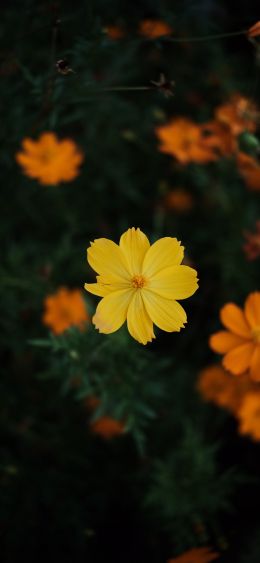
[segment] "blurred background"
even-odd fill
[[[250,293],[259,290],[260,222],[259,68],[260,33],[248,38],[246,31],[260,18],[255,2],[239,3],[217,1],[94,0],[77,2],[28,1],[3,4],[1,23],[0,77],[1,81],[1,225],[2,244],[1,277],[1,391],[0,530],[1,560],[7,563],[19,562],[22,554],[29,561],[63,558],[77,562],[106,563],[206,563],[215,559],[221,562],[258,563],[260,559],[259,518],[260,484],[260,383],[252,382],[248,373],[236,377],[222,368],[221,359],[209,346],[209,336],[222,329],[218,312],[229,301],[242,307]],[[198,271],[200,287],[194,296],[183,303],[189,319],[181,333],[156,332],[156,340],[144,347],[131,338],[125,327],[113,335],[100,335],[90,322],[99,299],[83,291],[85,281],[94,282],[96,277],[86,261],[86,250],[92,240],[104,236],[118,243],[120,235],[130,227],[140,227],[152,242],[163,236],[177,237],[185,247],[185,263]]]

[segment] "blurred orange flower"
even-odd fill
[[[200,394],[205,401],[209,401],[232,412],[235,415],[240,407],[246,393],[250,391],[254,391],[258,389],[258,384],[254,383],[250,379],[248,374],[243,374],[237,379],[233,378],[227,371],[225,371],[221,365],[216,364],[205,368],[199,375],[197,384],[197,388]]]
[[[161,20],[149,19],[145,19],[140,23],[139,28],[139,34],[146,37],[147,38],[157,38],[162,36],[171,34],[172,30],[170,26],[165,22]]]
[[[181,188],[177,188],[168,192],[165,197],[164,203],[165,207],[169,210],[173,210],[180,213],[183,213],[191,210],[193,206],[193,198],[191,194],[186,190]]]
[[[98,419],[91,422],[90,424],[92,432],[99,435],[104,438],[108,440],[112,438],[122,434],[125,430],[124,424],[120,421],[108,416],[103,416]]]
[[[204,136],[203,141],[204,145],[214,150],[216,155],[220,156],[229,156],[235,153],[237,148],[237,144],[236,139],[232,133],[230,129],[226,124],[216,120],[209,121],[211,122],[203,124],[201,128],[203,136]]]
[[[62,333],[72,326],[76,326],[83,331],[86,322],[89,321],[89,318],[81,290],[77,289],[72,290],[61,286],[56,293],[49,295],[45,298],[44,305],[43,324],[49,327],[53,333],[58,335]]]
[[[250,38],[252,38],[260,36],[260,20],[253,25],[251,26],[247,32],[247,36]]]
[[[38,140],[27,138],[23,139],[22,144],[22,151],[16,153],[16,160],[22,168],[25,175],[37,179],[42,185],[56,185],[62,182],[67,182],[72,180],[78,176],[79,172],[79,167],[84,159],[83,155],[73,140],[69,139],[59,140],[54,132],[47,132],[41,134]]]
[[[240,135],[244,131],[252,132],[253,133],[256,129],[256,123],[258,119],[258,114],[257,109],[254,103],[250,100],[243,96],[239,94],[234,94],[227,102],[219,106],[215,111],[215,118],[221,122],[229,126],[231,132],[235,135]]]
[[[239,433],[243,435],[244,434],[249,434],[253,440],[260,441],[260,392],[256,393],[248,393],[245,397],[239,410],[237,414],[239,422]]]
[[[208,145],[208,143],[205,139],[202,127],[188,119],[180,117],[173,120],[167,124],[156,128],[156,133],[161,143],[158,149],[162,152],[173,155],[180,163],[185,164],[192,162],[201,163],[201,164],[216,160],[217,156],[214,149]]]
[[[109,38],[113,40],[119,40],[125,37],[125,31],[121,26],[117,25],[109,25],[104,28],[104,31]]]
[[[246,298],[244,311],[232,302],[227,304],[220,310],[220,317],[223,324],[227,330],[218,332],[210,337],[209,345],[216,352],[224,355],[222,362],[224,367],[236,376],[249,371],[250,375],[253,380],[260,381],[260,292],[253,292]]]
[[[252,190],[256,190],[256,191],[260,190],[260,164],[251,156],[243,152],[239,152],[237,160],[238,168],[239,172],[243,178],[248,188]]]
[[[209,563],[214,560],[215,560],[220,556],[215,552],[211,552],[211,548],[205,547],[200,547],[198,548],[193,548],[176,558],[167,560],[167,563]]]
[[[245,231],[244,235],[246,240],[245,244],[243,245],[243,249],[248,260],[254,260],[260,257],[260,220],[259,220],[257,221],[256,222],[256,229],[255,233],[251,232]]]

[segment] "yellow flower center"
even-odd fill
[[[137,289],[143,288],[144,286],[145,284],[146,286],[147,280],[141,275],[136,275],[132,278],[131,282],[133,287]]]
[[[253,338],[255,342],[260,343],[260,326],[256,326],[252,331]]]

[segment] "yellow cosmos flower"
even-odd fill
[[[96,283],[84,285],[87,291],[103,298],[98,305],[93,320],[94,325],[101,333],[108,334],[117,331],[126,320],[128,329],[132,337],[142,344],[150,343],[154,337],[153,323],[163,330],[168,332],[179,331],[187,321],[186,313],[180,304],[176,301],[190,297],[198,289],[196,270],[181,264],[184,254],[184,249],[176,238],[166,237],[161,239],[150,245],[148,238],[140,229],[130,228],[121,236],[119,245],[105,238],[96,239],[87,250],[87,256],[89,264],[98,274]]]

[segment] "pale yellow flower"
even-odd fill
[[[181,264],[184,254],[184,249],[176,238],[166,237],[160,239],[151,245],[145,234],[138,228],[130,228],[121,236],[119,245],[105,238],[96,239],[87,250],[87,256],[89,264],[97,273],[97,283],[85,284],[85,289],[89,292],[104,298],[98,304],[93,320],[94,325],[101,333],[108,334],[117,331],[126,320],[128,329],[132,337],[142,344],[150,343],[154,337],[153,323],[166,332],[180,331],[187,321],[186,313],[180,304],[176,301],[190,297],[198,289],[196,270]]]

